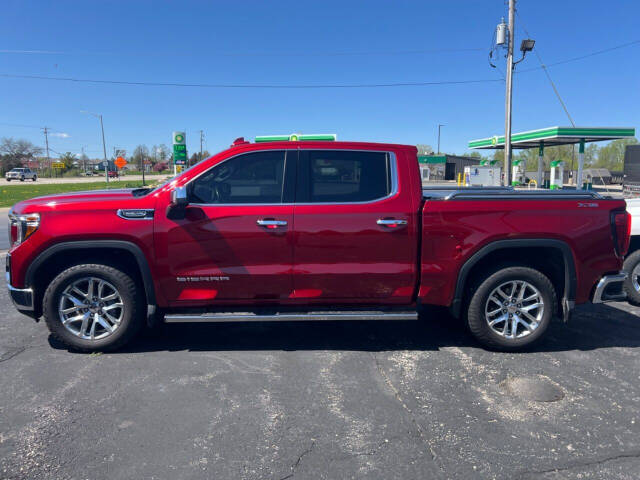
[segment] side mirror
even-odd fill
[[[175,187],[173,191],[171,191],[170,203],[167,208],[166,215],[167,213],[167,218],[174,220],[185,219],[186,208],[188,204],[187,191],[186,187]]]
[[[188,205],[187,191],[187,187],[181,186],[183,187],[176,187],[171,193],[171,206],[181,206],[183,207]]]

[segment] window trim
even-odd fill
[[[298,153],[295,169],[300,159],[300,153],[308,151],[336,151],[384,153],[388,155],[390,170],[391,191],[388,195],[371,200],[354,202],[298,202],[276,203],[234,203],[230,204],[216,203],[190,203],[188,205],[197,206],[238,207],[265,206],[302,206],[325,205],[363,205],[377,203],[395,197],[399,191],[398,172],[397,157],[395,152],[387,150],[351,149],[325,148],[293,148],[289,149],[273,149],[253,150],[242,152],[227,158],[211,167],[214,168],[230,160],[240,156],[252,153],[276,151],[285,152],[285,166],[283,190],[286,185],[287,158],[286,152],[295,151]],[[186,187],[202,175],[208,172],[208,168],[187,182],[184,186]]]
[[[272,152],[282,152],[284,155],[284,164],[283,179],[281,195],[281,200],[286,196],[284,191],[287,185],[287,166],[288,162],[287,157],[287,152],[292,151],[297,151],[297,149],[264,149],[262,150],[253,150],[242,152],[227,158],[205,170],[187,182],[184,187],[188,188],[191,183],[195,181],[201,176],[207,173],[212,169],[217,167],[233,159],[246,155],[255,153]],[[292,203],[194,203],[189,202],[188,205],[195,206],[221,206],[228,207],[259,206],[264,205],[273,206],[292,205]],[[293,162],[295,166],[294,168],[297,168],[297,155],[296,158]]]
[[[337,151],[360,152],[383,153],[389,156],[387,164],[390,168],[390,175],[391,189],[390,193],[385,196],[365,201],[343,202],[305,202],[295,203],[296,206],[331,205],[363,205],[376,203],[393,197],[398,193],[397,157],[393,151],[380,150],[346,149],[315,148],[311,149],[301,149],[301,151]]]

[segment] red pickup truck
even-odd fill
[[[239,138],[229,149],[199,163],[156,189],[112,190],[59,194],[20,202],[10,210],[10,250],[6,258],[7,285],[16,308],[37,320],[43,315],[52,334],[71,348],[87,351],[115,349],[131,339],[145,323],[172,322],[295,320],[416,320],[419,314],[447,306],[452,315],[463,319],[479,342],[492,349],[517,350],[541,338],[553,317],[568,320],[575,304],[624,299],[622,263],[629,242],[630,220],[623,201],[581,191],[518,191],[510,189],[422,189],[415,147],[391,144],[313,141],[284,141],[252,144]]]

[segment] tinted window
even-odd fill
[[[342,203],[370,201],[388,196],[391,191],[391,178],[388,154],[379,152],[339,151],[311,151],[306,151],[303,180],[307,184],[302,186],[299,202],[326,203]]]
[[[284,151],[266,151],[246,154],[225,161],[206,172],[189,185],[189,193],[190,201],[194,203],[215,204],[277,203],[282,203],[284,176]]]

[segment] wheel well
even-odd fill
[[[523,266],[535,269],[547,276],[553,285],[558,299],[562,299],[565,295],[566,275],[566,267],[563,253],[560,249],[553,247],[525,247],[503,248],[490,252],[472,266],[465,279],[463,287],[464,301],[468,301],[470,289],[486,278],[486,271],[497,267]],[[557,302],[558,313],[562,314],[561,302]]]
[[[79,247],[64,250],[45,259],[33,273],[34,306],[36,318],[42,316],[42,302],[46,288],[56,276],[66,269],[76,265],[91,263],[107,265],[118,269],[130,275],[144,293],[144,283],[140,269],[134,254],[127,250],[118,248],[83,248]]]
[[[640,235],[635,235],[630,237],[630,243],[629,248],[627,254],[627,256],[640,249]]]

